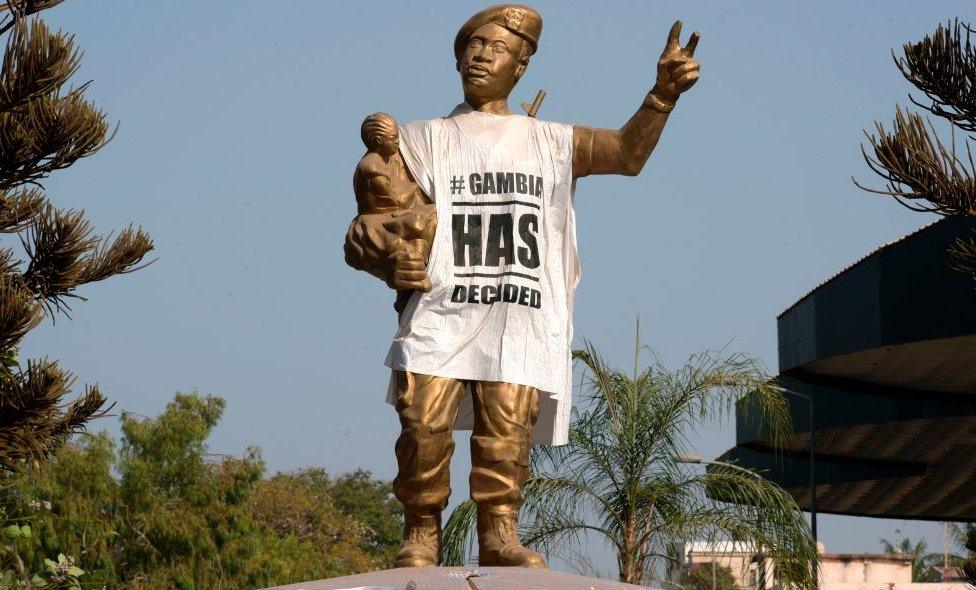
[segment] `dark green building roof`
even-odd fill
[[[780,380],[785,387],[814,399],[817,448],[817,507],[822,512],[883,517],[963,521],[976,521],[976,285],[970,276],[951,267],[948,251],[957,238],[969,238],[976,229],[976,218],[946,218],[873,252],[804,296],[778,317]],[[737,445],[722,458],[765,470],[766,475],[788,489],[803,509],[809,507],[809,403],[790,395],[796,433],[785,454],[772,454],[761,425],[741,414],[737,423]]]

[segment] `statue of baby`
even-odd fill
[[[372,266],[362,264],[366,259],[381,260],[390,259],[399,250],[413,250],[428,259],[437,221],[435,205],[427,200],[420,188],[412,179],[398,148],[399,136],[397,123],[390,114],[376,113],[365,118],[361,127],[361,136],[367,150],[356,167],[353,183],[359,213],[350,225],[345,248],[347,263],[356,268]],[[413,290],[398,291],[395,307],[399,313],[405,306]],[[349,239],[352,234],[359,234],[355,240]],[[380,276],[385,281],[390,277]]]

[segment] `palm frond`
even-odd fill
[[[444,527],[441,548],[441,566],[463,566],[471,560],[476,542],[477,512],[477,506],[473,500],[466,500],[459,505],[450,515]]]
[[[568,445],[558,448],[538,446],[533,449],[532,464],[535,475],[526,483],[521,535],[524,543],[572,562],[590,542],[606,542],[617,554],[620,580],[639,584],[668,575],[681,565],[674,548],[692,539],[737,539],[751,543],[772,560],[782,583],[810,589],[818,556],[808,526],[790,495],[758,474],[732,464],[695,475],[677,461],[678,456],[694,447],[688,437],[705,421],[729,418],[734,411],[758,414],[767,426],[768,438],[781,444],[793,433],[789,407],[783,390],[767,376],[759,361],[745,355],[711,351],[693,356],[678,370],[669,370],[656,361],[627,373],[611,365],[589,341],[573,356],[584,368],[580,406],[573,411]],[[445,554],[455,563],[464,562],[460,549],[472,546],[474,505],[465,503],[451,517],[445,533]],[[638,342],[637,352],[649,350]]]

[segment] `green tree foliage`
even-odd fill
[[[976,588],[976,523],[969,523],[965,524],[953,524],[952,529],[955,545],[969,554],[964,557],[959,558],[959,564],[962,568],[963,573],[971,587]]]
[[[366,521],[374,507],[363,503],[367,513],[343,512],[333,494],[333,483],[322,469],[310,469],[291,474],[278,474],[260,483],[253,504],[253,513],[257,522],[283,537],[293,537],[318,550],[311,560],[321,565],[319,577],[332,577],[351,572],[367,571],[392,564],[382,551],[373,551],[372,532]]]
[[[976,563],[976,524],[945,523],[953,545],[948,554],[937,552],[930,552],[928,545],[924,540],[904,537],[893,539],[881,539],[882,548],[886,554],[904,555],[913,559],[912,582],[931,582],[938,581],[936,567],[960,568],[971,585],[976,585],[976,578],[973,564]],[[896,535],[901,532],[896,530]]]
[[[656,364],[639,370],[636,356],[632,375],[608,365],[592,346],[574,355],[585,367],[589,385],[570,427],[569,444],[561,447],[536,446],[533,450],[533,476],[525,487],[523,543],[564,556],[585,553],[577,548],[588,542],[606,542],[616,554],[620,581],[638,584],[666,577],[666,567],[673,559],[670,549],[689,539],[736,540],[758,545],[773,562],[781,583],[812,588],[812,572],[818,558],[809,528],[789,493],[743,467],[727,464],[704,472],[679,464],[679,457],[689,450],[688,436],[706,420],[729,414],[736,402],[747,397],[766,419],[773,440],[783,440],[791,428],[785,394],[768,381],[754,360],[740,355],[702,354],[674,372]],[[472,547],[474,506],[468,501],[454,510],[445,529],[444,556],[448,564],[464,563]]]
[[[206,441],[222,415],[224,403],[220,398],[178,394],[159,417],[149,418],[123,413],[121,445],[104,434],[90,436],[64,446],[54,457],[6,491],[3,505],[16,517],[32,525],[33,536],[18,541],[15,549],[26,571],[44,571],[46,556],[65,554],[87,573],[80,578],[84,587],[102,588],[168,589],[253,588],[353,573],[386,567],[389,563],[388,534],[401,525],[398,510],[393,510],[389,484],[373,480],[366,471],[331,479],[319,468],[263,478],[264,465],[257,449],[251,448],[241,457],[209,455]]]
[[[365,570],[379,565],[391,567],[400,544],[402,529],[402,505],[393,497],[391,483],[374,480],[369,472],[361,470],[332,479],[321,469],[309,469],[290,474],[279,474],[259,484],[255,505],[255,513],[261,522],[281,533],[290,533],[301,539],[310,539],[318,546],[329,549],[325,559],[335,559],[337,549],[346,547],[353,556],[355,547],[369,557],[371,561],[355,564],[335,563],[335,571]]]
[[[388,563],[392,566],[395,555],[401,545],[402,531],[402,505],[394,498],[391,483],[376,481],[368,471],[359,470],[339,477],[331,485],[330,492],[339,510],[345,514],[353,514],[368,527],[367,544],[366,549],[372,552],[386,555]]]
[[[713,566],[710,564],[699,564],[689,569],[685,575],[682,586],[686,590],[736,590],[737,588],[734,577],[730,568],[726,566]]]

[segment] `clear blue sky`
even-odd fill
[[[155,237],[159,261],[141,272],[86,288],[71,320],[46,325],[28,337],[26,354],[59,358],[85,382],[97,382],[120,409],[155,416],[177,390],[224,396],[229,408],[212,441],[215,451],[241,453],[248,444],[260,445],[271,470],[317,465],[336,473],[364,466],[385,479],[394,476],[395,412],[382,401],[388,375],[381,363],[395,326],[391,293],[373,278],[345,267],[341,252],[342,237],[355,210],[350,177],[362,150],[357,131],[364,114],[384,109],[403,121],[445,114],[461,99],[451,48],[454,34],[464,19],[486,2],[403,3],[298,1],[142,2],[73,0],[47,13],[48,21],[75,34],[86,53],[78,81],[94,79],[89,93],[121,126],[117,137],[102,153],[49,180],[50,194],[58,205],[84,208],[100,231],[138,222]],[[549,91],[540,116],[565,122],[617,127],[630,116],[654,80],[655,64],[673,19],[701,32],[702,80],[681,101],[644,173],[636,178],[589,178],[578,183],[577,207],[583,274],[576,310],[576,331],[622,364],[629,362],[635,316],[643,317],[645,340],[672,366],[696,351],[723,346],[754,354],[776,370],[776,314],[827,277],[874,248],[932,220],[854,188],[850,177],[873,180],[860,157],[861,130],[889,117],[910,89],[893,67],[890,50],[932,31],[939,21],[973,14],[971,1],[715,2],[535,2],[546,23],[540,46],[513,99],[530,101],[540,87]],[[821,536],[831,551],[874,551],[896,529],[927,536],[941,549],[936,525],[824,516]],[[699,453],[714,457],[734,442],[729,424],[696,436]],[[455,498],[466,496],[467,442],[460,442],[455,463]],[[115,418],[100,425],[117,433]]]

